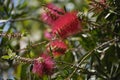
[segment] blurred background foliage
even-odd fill
[[[55,80],[107,80],[120,80],[120,1],[118,0],[0,0],[0,79],[1,80]],[[40,15],[42,11],[43,6],[42,5],[48,3],[53,3],[58,6],[65,9],[67,12],[72,11],[74,10],[79,11],[79,16],[82,20],[83,25],[83,29],[82,32],[70,37],[65,40],[68,44],[69,46],[68,50],[65,55],[64,55],[59,58],[55,59],[56,63],[56,67],[53,75],[49,77],[47,76],[42,77],[44,78],[40,78],[31,72],[32,65],[14,62],[13,60],[5,58],[1,58],[3,56],[8,54],[9,53],[9,49],[16,53],[16,54],[24,57],[35,58],[39,56],[40,54],[44,52],[49,41],[44,37],[44,32],[49,26],[41,21],[40,19]],[[43,42],[42,44],[40,43]]]

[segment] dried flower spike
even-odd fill
[[[0,33],[0,36],[10,38],[19,38],[23,36],[23,34],[19,33]]]
[[[51,57],[45,54],[42,54],[40,57],[34,60],[33,69],[32,68],[33,73],[35,73],[41,77],[44,75],[51,75],[53,73],[54,67],[54,62]]]
[[[75,34],[76,34],[81,31],[82,27],[81,22],[79,20],[77,16],[77,12],[70,12],[68,13],[67,13],[63,16],[62,16],[54,22],[52,29],[53,36],[57,35],[61,37],[62,38],[66,38]]]
[[[63,41],[59,40],[55,40],[51,41],[49,45],[49,49],[51,49],[54,57],[59,57],[59,56],[64,54],[66,52],[67,48],[67,46]]]
[[[18,62],[29,64],[33,63],[34,59],[27,58],[16,55],[12,57],[14,58],[13,59]]]
[[[102,0],[96,1],[97,0],[92,0],[90,3],[91,10],[92,10],[96,13],[98,14],[99,13],[103,11],[103,10],[108,8],[108,5],[106,4],[106,0]]]
[[[63,10],[60,8],[51,3],[47,4],[45,7],[45,11],[41,16],[42,20],[46,23],[50,25],[52,25],[55,20],[56,20],[65,13],[64,10]]]

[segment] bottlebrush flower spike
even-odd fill
[[[58,35],[62,38],[65,38],[75,34],[81,31],[82,27],[81,23],[78,18],[77,16],[77,12],[71,12],[67,13],[63,16],[62,16],[54,22],[52,29],[52,32],[53,36]]]
[[[51,41],[49,45],[49,49],[51,49],[54,57],[58,57],[66,52],[67,48],[67,46],[63,41],[59,40],[55,40]]]
[[[45,54],[42,54],[40,57],[34,60],[33,69],[32,68],[33,73],[35,73],[39,75],[41,77],[44,75],[51,75],[53,73],[54,67],[54,62],[51,57]]]
[[[63,10],[60,8],[51,3],[50,3],[46,5],[45,8],[46,10],[45,11],[41,16],[42,20],[46,23],[50,25],[52,25],[55,20],[56,20],[65,13],[64,10]]]

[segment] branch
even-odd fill
[[[42,21],[36,18],[30,17],[26,18],[24,18],[12,19],[4,20],[0,20],[0,25],[1,23],[12,22],[16,22],[28,20],[32,20],[40,22],[42,22]]]
[[[7,21],[14,22],[23,21],[28,20],[32,20],[40,22],[40,20],[35,18],[29,17],[28,18],[24,18],[12,19],[11,19]]]
[[[47,43],[47,41],[44,41],[42,42],[30,45],[32,47],[33,47],[43,44]],[[27,48],[29,47],[21,49],[15,51],[15,52],[26,51],[30,48]]]
[[[96,72],[93,72],[83,68],[80,68],[80,67],[67,62],[61,61],[56,61],[56,63],[63,64],[65,64],[72,67],[71,68],[75,67],[73,68],[77,68],[81,71],[79,72],[85,74],[95,75],[101,77],[102,79],[106,79],[104,78]],[[69,80],[69,78],[64,79],[67,80]]]
[[[95,51],[100,48],[105,47],[103,46],[110,44],[108,43],[113,43],[114,41],[115,43],[116,39],[112,39],[112,40],[105,42],[102,44],[96,47],[92,50],[86,54],[85,53],[85,57],[84,55],[83,57],[78,64],[79,67],[86,59],[87,58]],[[67,79],[70,79],[78,69],[79,68],[75,68],[73,72],[69,75]],[[114,44],[112,44],[112,45],[113,45]]]

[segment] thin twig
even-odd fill
[[[40,20],[35,18],[29,17],[28,18],[24,18],[12,19],[11,19],[7,21],[14,22],[23,21],[28,20],[32,20],[40,22]]]
[[[47,41],[44,41],[42,42],[30,45],[32,47],[33,47],[43,44],[47,43]],[[30,48],[27,48],[29,47],[21,49],[15,51],[15,52],[26,51]]]
[[[42,22],[42,21],[36,18],[30,17],[26,17],[28,18],[22,18],[14,19],[2,20],[0,23],[13,22],[17,22],[21,21],[32,20],[40,22]]]
[[[102,44],[94,48],[94,49],[87,53],[87,55],[86,55],[82,58],[78,64],[79,67],[83,62],[84,62],[86,58],[90,56],[93,52],[102,47],[106,45],[115,41],[117,39],[112,39],[112,40],[105,42]],[[79,68],[75,68],[73,72],[69,75],[67,79],[70,79],[78,69]]]
[[[76,68],[80,69],[80,73],[82,73],[86,74],[87,72],[87,74],[96,75],[102,78],[102,79],[106,79],[101,76],[96,72],[92,72],[86,69],[80,67],[67,62],[61,61],[56,61],[56,63],[63,64],[67,64],[65,65],[71,66],[72,69],[73,67]],[[67,79],[63,79],[65,80],[69,80],[69,78],[65,78]]]
[[[71,68],[74,67],[84,71],[90,72],[86,69],[80,68],[80,67],[70,63],[62,61],[56,61],[56,63],[65,64],[69,66],[71,66]]]

